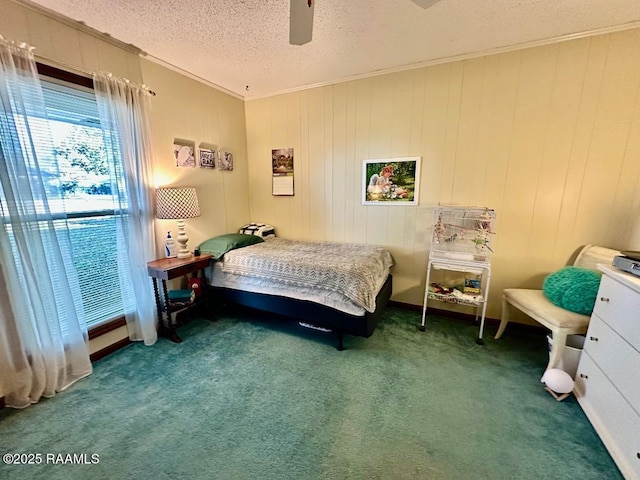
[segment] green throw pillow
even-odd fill
[[[580,267],[568,266],[548,275],[543,282],[543,291],[546,297],[555,305],[573,312],[585,315],[590,315],[593,309],[599,287],[601,275],[598,272]]]
[[[211,238],[200,244],[200,251],[205,254],[210,254],[217,258],[221,258],[226,253],[231,250],[259,243],[264,242],[263,238],[258,236],[232,233],[234,234],[226,234]]]

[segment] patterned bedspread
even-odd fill
[[[375,298],[386,278],[393,263],[391,255],[387,249],[368,245],[321,242],[292,241],[280,238],[273,238],[261,243],[230,251],[225,254],[221,270],[226,273],[261,279],[289,286],[339,292],[371,313],[375,310]]]

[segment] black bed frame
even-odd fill
[[[318,303],[280,296],[263,294],[219,287],[209,287],[209,292],[217,302],[228,302],[271,313],[299,321],[301,325],[319,329],[329,330],[337,334],[337,349],[340,351],[344,350],[343,341],[344,334],[365,337],[370,337],[375,329],[387,304],[392,292],[392,276],[389,275],[376,297],[376,309],[373,313],[367,312],[362,316],[351,315]]]

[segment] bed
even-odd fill
[[[222,301],[272,313],[297,321],[304,327],[337,334],[337,350],[344,350],[343,338],[345,334],[364,337],[371,336],[391,295],[392,278],[389,272],[394,260],[388,250],[377,246],[326,242],[296,241],[267,235],[245,234],[222,235],[200,245],[201,252],[212,254],[216,259],[212,264],[208,275],[209,291],[216,301]]]

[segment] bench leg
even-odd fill
[[[510,305],[505,296],[503,294],[502,300],[501,322],[499,326],[498,330],[495,336],[495,339],[499,339],[505,331],[506,327],[509,322],[509,318],[510,310],[509,312]]]
[[[567,336],[567,332],[562,330],[557,331],[553,331],[552,336],[552,345],[549,362],[547,366],[547,370],[555,368],[559,365],[566,343]]]

